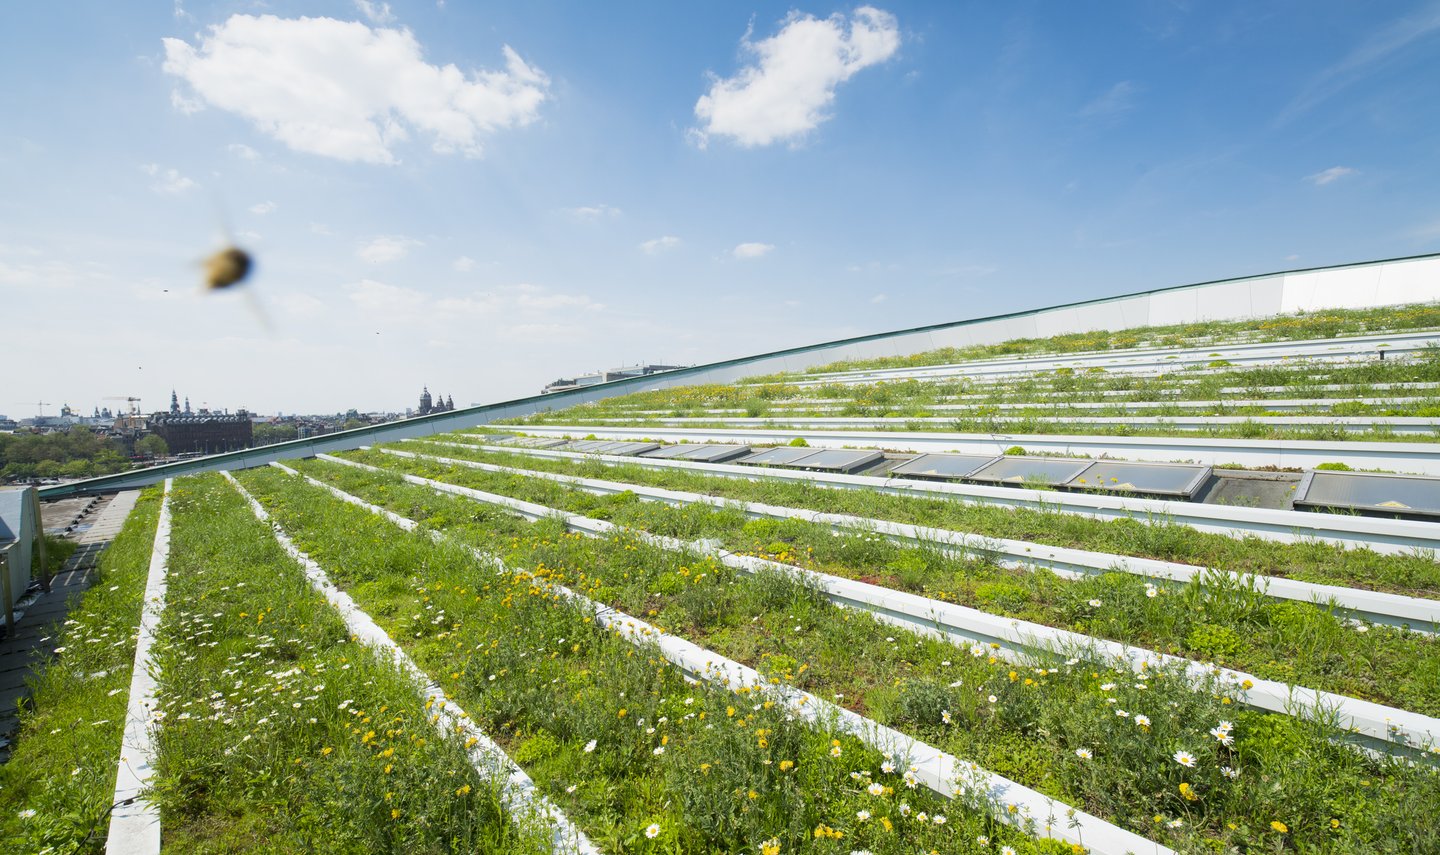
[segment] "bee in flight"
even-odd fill
[[[205,284],[209,290],[222,290],[243,283],[251,271],[253,264],[251,256],[239,247],[233,245],[221,250],[203,261]]]
[[[252,287],[242,289],[237,287],[245,283],[254,268],[254,263],[251,255],[232,243],[202,261],[204,290],[209,293],[238,289],[244,293],[250,309],[262,327],[269,332],[272,328],[269,319]]]

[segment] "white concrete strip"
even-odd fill
[[[594,493],[607,494],[631,492],[644,499],[675,504],[706,504],[717,508],[735,507],[752,516],[780,519],[800,519],[833,527],[879,533],[894,541],[911,545],[943,544],[946,554],[990,559],[1003,566],[1029,570],[1039,566],[1071,579],[1117,571],[1185,584],[1219,576],[1240,587],[1256,587],[1273,598],[1335,606],[1350,616],[1433,634],[1440,625],[1440,601],[1269,576],[1253,575],[1154,559],[1139,558],[919,526],[883,520],[733,500],[693,493],[429,455],[412,455],[420,458],[492,472],[522,475],[569,484]],[[391,449],[376,449],[402,458],[413,454]],[[328,455],[319,455],[326,460],[341,460]]]
[[[600,851],[561,811],[540,794],[527,774],[473,722],[465,711],[447,697],[443,689],[428,677],[398,645],[348,595],[333,584],[320,566],[299,549],[261,506],[227,470],[223,475],[247,501],[257,518],[269,524],[277,541],[302,567],[313,588],[322,594],[341,615],[351,633],[365,644],[387,655],[420,690],[435,713],[434,725],[443,738],[454,733],[476,741],[469,751],[471,764],[483,777],[503,781],[502,797],[508,810],[516,817],[535,817],[551,826],[553,851],[581,855],[597,855]]]
[[[1085,846],[1091,853],[1168,853],[1172,850],[956,757],[811,694],[789,686],[775,686],[755,670],[685,640],[660,631],[648,623],[594,601],[570,589],[505,566],[497,557],[472,548],[471,552],[500,571],[528,575],[533,583],[557,594],[594,614],[597,622],[636,644],[655,644],[668,660],[690,675],[734,689],[745,688],[773,693],[804,719],[831,727],[856,737],[885,755],[909,763],[923,784],[948,799],[973,790],[983,797],[997,819],[1031,833]],[[301,476],[339,498],[380,515],[408,530],[414,530],[417,523],[308,476]],[[292,474],[300,474],[289,468],[274,464]],[[446,539],[436,531],[433,539]]]
[[[1440,447],[1430,442],[1389,442],[1284,440],[1175,436],[1158,437],[1055,434],[962,433],[934,431],[866,430],[698,427],[642,427],[546,424],[517,427],[534,436],[557,437],[594,435],[618,440],[647,439],[651,441],[764,444],[786,444],[799,437],[815,447],[833,448],[865,447],[897,451],[1001,454],[1017,444],[1031,454],[1114,458],[1158,462],[1187,462],[1207,465],[1236,464],[1250,468],[1266,467],[1312,469],[1326,462],[1343,462],[1355,468],[1440,476]]]
[[[1440,719],[1348,696],[1263,679],[1251,674],[1034,623],[1011,619],[960,606],[925,600],[920,603],[907,603],[900,592],[888,592],[875,603],[887,608],[903,603],[930,612],[943,628],[967,640],[998,640],[1049,653],[1084,650],[1125,662],[1139,674],[1157,665],[1181,666],[1197,685],[1212,675],[1238,686],[1252,686],[1244,694],[1245,703],[1253,708],[1288,715],[1304,714],[1323,718],[1333,712],[1344,729],[1371,747],[1419,756],[1440,757]],[[536,519],[560,513],[545,506],[406,474],[405,480],[509,508]],[[846,584],[841,587],[851,591],[851,583],[832,577]],[[795,518],[806,519],[807,515],[798,513]]]
[[[946,498],[973,504],[1088,516],[1100,519],[1128,519],[1147,524],[1182,524],[1201,531],[1234,537],[1249,536],[1285,543],[1319,541],[1349,548],[1363,548],[1383,554],[1424,554],[1432,559],[1440,548],[1440,526],[1430,522],[1255,508],[1086,493],[1077,493],[878,476],[834,474],[757,466],[594,454],[485,444],[478,436],[475,442],[447,442],[433,438],[406,440],[480,450],[486,452],[659,469],[689,470],[708,475],[754,481],[783,481],[829,488],[856,489],[929,499]]]
[[[166,579],[171,533],[170,497],[173,481],[166,479],[144,592],[114,796],[106,847],[107,855],[158,855],[161,848],[161,819],[158,808],[143,796],[153,776],[156,750],[150,725],[156,702],[156,678],[150,660],[151,648],[165,607]],[[132,508],[138,492],[132,492],[127,501]]]

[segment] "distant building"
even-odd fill
[[[678,369],[686,366],[654,365],[635,365],[637,366],[622,367],[578,376],[574,378],[560,378],[542,388],[542,394],[546,394],[597,385],[622,379],[644,376]]]
[[[209,411],[203,408],[196,412],[191,411],[187,396],[183,410],[173,389],[169,412],[155,412],[148,418],[148,430],[166,441],[170,454],[196,453],[212,454],[244,449],[251,446],[253,438],[253,423],[249,413],[242,409],[233,414]]]
[[[453,411],[455,408],[453,400],[453,396],[448,398],[441,396],[437,399],[433,399],[426,386],[422,389],[422,393],[419,399],[419,407],[415,414],[421,416],[436,413]]]

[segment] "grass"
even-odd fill
[[[399,447],[411,451],[433,450],[436,455],[513,467],[693,492],[730,499],[857,516],[972,533],[980,536],[1031,541],[1051,545],[1219,568],[1233,571],[1432,598],[1440,594],[1440,565],[1429,555],[1386,555],[1363,549],[1348,549],[1318,542],[1286,543],[1208,533],[1161,519],[1102,520],[1074,514],[963,502],[944,497],[926,498],[894,495],[865,490],[827,489],[808,482],[753,481],[721,477],[680,469],[650,469],[633,464],[609,465],[596,461],[541,458],[527,455],[407,443]],[[391,456],[361,452],[352,456],[379,465],[394,465]]]
[[[502,546],[509,560],[672,630],[701,644],[953,752],[1186,851],[1269,850],[1387,851],[1393,840],[1413,842],[1422,849],[1437,842],[1421,826],[1425,795],[1440,786],[1436,772],[1399,761],[1375,761],[1331,741],[1336,732],[1324,723],[1235,710],[1235,694],[1220,685],[1194,692],[1177,674],[1162,669],[1138,678],[1077,658],[1019,667],[1002,661],[985,647],[969,651],[880,624],[866,613],[839,610],[804,586],[772,573],[746,578],[702,556],[656,550],[628,536],[594,540],[568,534],[555,522],[525,523],[497,510],[379,475],[316,462],[303,468],[377,503],[483,547]],[[319,492],[292,481],[281,489],[296,506],[320,505]],[[1193,768],[1176,762],[1176,751],[1190,751],[1197,759]],[[1210,731],[1230,720],[1223,741]]]
[[[1314,339],[1440,328],[1440,303],[1360,309],[1331,309],[1239,321],[1209,321],[1167,326],[1136,327],[1119,331],[1094,331],[1028,339],[1014,339],[995,344],[941,349],[915,355],[844,361],[809,369],[807,373],[922,366],[1009,356],[1131,349],[1139,347],[1184,347],[1242,338],[1251,342]]]
[[[1295,601],[1273,601],[1259,591],[1211,574],[1184,586],[1157,586],[1134,574],[1115,571],[1068,582],[1049,572],[1004,568],[986,560],[948,557],[939,551],[899,545],[867,532],[840,534],[825,526],[801,520],[748,519],[742,511],[639,501],[633,493],[599,496],[552,481],[385,456],[389,467],[613,522],[619,525],[683,539],[715,539],[732,551],[759,555],[847,578],[858,579],[997,614],[1249,671],[1261,677],[1337,693],[1440,716],[1440,642],[1432,636],[1370,625],[1351,626],[1324,607]]]
[[[968,806],[907,786],[900,770],[883,772],[884,758],[851,738],[791,720],[791,711],[762,694],[732,693],[704,684],[692,686],[654,650],[634,645],[597,626],[590,615],[558,599],[546,581],[517,573],[499,575],[460,548],[436,545],[273,470],[251,470],[240,475],[306,551],[324,564],[366,609],[491,732],[603,850],[621,852],[754,852],[773,840],[785,851],[850,852],[993,851],[974,842],[980,834],[1030,852],[1034,846]],[[459,528],[480,526],[486,510],[452,508]],[[945,814],[945,825],[919,819]],[[883,792],[873,796],[866,788],[877,781]]]
[[[504,420],[498,424],[611,424],[662,427],[684,417],[686,427],[727,426],[726,416],[764,417],[770,425],[819,416],[890,419],[870,430],[1197,437],[1313,441],[1438,442],[1440,434],[1395,432],[1383,419],[1397,417],[1440,417],[1440,398],[1431,392],[1411,401],[1368,405],[1346,398],[1396,398],[1395,392],[1374,388],[1394,383],[1440,383],[1440,348],[1433,348],[1412,359],[1343,364],[1304,362],[1241,369],[1197,367],[1152,377],[1070,372],[1066,369],[1006,379],[1003,383],[984,383],[962,378],[923,382],[914,378],[858,385],[830,384],[812,387],[794,386],[795,374],[761,378],[763,386],[707,385],[644,392],[526,417]],[[1281,397],[1296,399],[1338,398],[1338,405],[1293,414],[1325,417],[1327,421],[1307,426],[1268,422],[1264,405],[1236,407],[1223,402],[1238,390],[1247,398]],[[1093,421],[1099,418],[1177,418],[1212,414],[1247,417],[1239,423],[1182,427],[1163,421],[1113,424]],[[1210,410],[1189,407],[1127,408],[1127,400],[1156,402],[1217,401]],[[1360,431],[1330,420],[1337,416],[1369,417],[1377,423]],[[1349,393],[1324,392],[1320,387],[1333,383],[1350,384]],[[1104,409],[1070,409],[1069,404],[1105,403]],[[954,409],[954,402],[972,398],[972,406]]]
[[[505,815],[496,786],[473,770],[460,740],[435,733],[418,692],[386,661],[350,637],[337,613],[309,586],[297,564],[286,555],[232,487],[215,474],[176,481],[173,494],[174,522],[167,603],[155,649],[159,678],[155,798],[162,816],[165,845],[175,851],[206,853],[322,851],[339,853],[488,851],[517,853],[539,850],[534,832]]]
[[[133,665],[135,636],[160,502],[160,488],[152,488],[144,492],[120,533],[100,558],[91,587],[72,608],[59,633],[57,657],[38,670],[32,681],[33,697],[22,709],[12,757],[0,767],[0,834],[12,851],[94,853],[103,851]]]

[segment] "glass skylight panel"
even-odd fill
[[[688,449],[677,457],[681,459],[699,462],[713,463],[731,460],[751,452],[750,446],[718,444],[716,445],[686,446],[681,447]]]
[[[1440,517],[1440,478],[1431,477],[1318,471],[1308,477],[1308,486],[1302,483],[1295,500],[1295,506],[1344,509],[1375,513],[1416,514]]]
[[[594,451],[595,453],[612,455],[627,456],[637,455],[644,452],[660,448],[659,443],[638,441],[624,441],[610,444]]]
[[[605,446],[617,444],[615,440],[587,440],[571,442],[566,446],[565,450],[576,452],[594,452]]]
[[[1027,481],[1052,486],[1062,484],[1074,478],[1092,465],[1092,461],[1036,457],[1004,457],[968,476],[970,480],[998,483],[1022,487]]]
[[[821,451],[797,460],[787,465],[799,468],[828,471],[851,472],[865,467],[883,459],[881,452],[840,449]]]
[[[1205,466],[1133,463],[1124,462],[1098,461],[1064,485],[1084,489],[1096,489],[1123,492],[1188,496],[1201,486],[1211,470]]]
[[[925,454],[905,462],[891,470],[890,475],[899,475],[932,478],[962,478],[971,474],[985,464],[996,459],[994,455],[938,454]]]
[[[662,447],[650,452],[645,452],[641,455],[648,458],[665,459],[678,457],[698,448],[706,448],[711,446],[703,446],[691,444],[678,444],[676,445]]]
[[[566,441],[562,439],[539,437],[520,437],[515,442],[509,444],[539,449],[550,448],[561,445],[565,445]]]
[[[801,459],[815,454],[817,450],[810,448],[788,447],[778,447],[760,453],[754,456],[738,461],[745,464],[764,465],[794,465]]]

